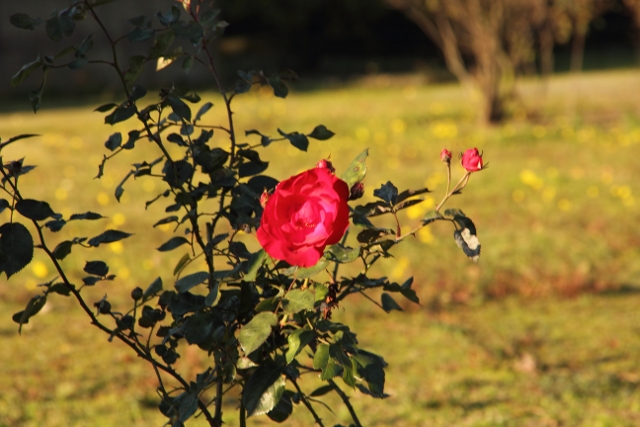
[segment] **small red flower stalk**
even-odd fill
[[[451,178],[451,159],[452,155],[450,151],[445,148],[441,151],[440,156],[441,161],[445,163],[447,167],[447,189],[444,197],[435,210],[438,212],[443,205],[452,195],[460,192],[468,183],[472,173],[480,171],[486,168],[482,157],[483,155],[476,147],[467,149],[467,150],[459,155],[460,161],[460,165],[464,168],[466,172],[454,187],[454,188],[450,190]]]

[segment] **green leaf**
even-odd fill
[[[345,247],[340,244],[336,244],[329,247],[329,252],[327,258],[332,261],[337,261],[341,263],[350,263],[355,261],[359,258],[360,252],[360,248],[355,248]]]
[[[187,55],[183,62],[181,66],[183,71],[187,74],[190,72],[193,66],[194,62],[194,57],[190,55]]]
[[[25,226],[16,222],[11,223],[6,223],[0,226],[0,272],[4,271],[8,278],[21,270],[30,263],[33,257],[34,243],[31,235]]]
[[[366,159],[368,155],[368,149],[366,149],[355,158],[347,168],[345,172],[342,174],[341,179],[346,182],[349,187],[350,188],[357,183],[361,182],[366,175],[367,169],[366,163]]]
[[[178,418],[179,425],[184,425],[183,423],[189,419],[193,414],[195,414],[198,408],[198,397],[196,393],[192,392],[184,392],[175,398],[172,403],[173,408],[177,410]],[[178,424],[172,424],[175,426]]]
[[[277,307],[281,299],[278,295],[273,297],[264,299],[259,303],[255,307],[255,313],[264,312],[269,312],[267,311],[273,312]]]
[[[282,300],[284,312],[288,314],[294,314],[304,310],[313,310],[315,300],[314,293],[306,290],[295,289],[288,292]]]
[[[12,88],[18,85],[34,71],[43,65],[40,56],[34,61],[26,64],[22,66],[20,70],[12,77],[11,82]]]
[[[285,355],[287,364],[291,363],[304,347],[310,343],[315,339],[315,333],[308,329],[295,329],[287,338],[289,347]]]
[[[262,266],[267,255],[263,248],[261,250],[251,255],[251,257],[248,262],[247,273],[244,275],[243,280],[248,282],[255,281],[260,268]]]
[[[38,18],[32,18],[28,15],[23,13],[17,13],[10,16],[10,23],[16,27],[22,29],[30,30],[34,30],[36,26],[42,24],[42,19]]]
[[[162,32],[159,36],[155,38],[154,43],[149,52],[149,56],[152,58],[156,58],[162,55],[173,43],[175,39],[175,32],[171,30],[167,30],[169,31]]]
[[[72,245],[73,247],[74,242],[70,241],[63,241],[56,246],[53,252],[54,257],[59,260],[61,260],[71,253]]]
[[[444,211],[444,216],[449,217],[462,216],[466,216],[460,209],[456,208],[449,208]]]
[[[147,288],[144,292],[143,295],[143,300],[146,300],[145,301],[162,290],[163,288],[163,283],[161,277],[157,277]]]
[[[275,97],[284,98],[288,95],[289,90],[288,88],[279,77],[273,77],[266,80],[273,89]],[[302,150],[305,151],[307,150]]]
[[[358,371],[358,364],[354,359],[350,359],[350,363],[348,367],[343,365],[343,373],[342,378],[345,383],[346,384],[351,387],[355,387],[357,382],[356,378],[359,378]]]
[[[170,9],[165,14],[161,14],[159,11],[156,15],[162,25],[167,26],[179,19],[181,11],[176,5],[172,5]]]
[[[60,28],[64,36],[69,37],[72,35],[75,28],[75,22],[71,16],[67,13],[62,13],[59,17],[59,22]]]
[[[427,212],[422,220],[422,224],[426,225],[435,221],[444,219],[444,216],[438,212],[434,210]]]
[[[48,289],[49,293],[53,292],[54,293],[65,296],[69,296],[71,294],[71,290],[63,283],[58,283],[53,285]]]
[[[366,381],[370,392],[373,396],[383,398],[387,396],[384,393],[385,374],[383,368],[386,367],[386,362],[380,357],[362,350],[360,350],[359,353],[352,356],[358,363],[361,367],[357,370],[362,378]]]
[[[334,390],[334,389],[333,385],[329,384],[325,385],[318,388],[312,392],[311,392],[309,396],[314,397],[319,397],[324,395]]]
[[[394,310],[402,311],[402,309],[397,303],[389,294],[385,293],[384,292],[381,296],[381,301],[383,309],[388,313]]]
[[[119,147],[121,147],[120,146],[122,142],[122,134],[119,132],[115,132],[117,133],[112,134],[105,143],[105,147],[111,151],[113,151]]]
[[[154,36],[154,28],[145,28],[137,27],[130,31],[127,35],[128,40],[133,43],[142,41],[150,39]]]
[[[296,271],[296,275],[297,279],[304,279],[312,277],[321,272],[325,271],[328,265],[329,265],[329,261],[325,258],[321,258],[315,266],[307,268],[298,268]]]
[[[326,366],[322,371],[320,378],[323,382],[324,381],[331,379],[339,375],[342,370],[343,369],[341,365],[337,363],[333,358],[329,358],[328,362]]]
[[[133,102],[138,100],[142,98],[147,95],[147,88],[141,85],[134,85],[131,90],[129,97],[129,101]]]
[[[471,219],[463,215],[454,215],[453,220],[459,225],[461,230],[468,229],[470,234],[472,235],[476,235],[477,233],[476,228],[474,224]]]
[[[136,108],[135,104],[127,104],[123,106],[118,106],[113,112],[105,117],[105,124],[109,124],[113,125],[120,122],[125,121],[132,117],[136,112]]]
[[[70,218],[69,217],[69,221],[74,220],[95,220],[99,219],[104,218],[101,214],[96,213],[88,211],[88,212],[80,214],[72,214]]]
[[[33,91],[29,94],[29,98],[32,108],[35,114],[39,110],[47,76],[49,71],[49,67],[43,67],[43,76],[42,81],[40,86],[37,90]]]
[[[410,286],[413,281],[413,278],[409,278],[403,285],[398,285],[397,283],[385,284],[383,287],[384,290],[390,292],[397,292],[401,293],[404,297],[417,304],[419,304],[419,299],[416,293]]]
[[[172,238],[157,248],[158,251],[163,252],[172,250],[184,244],[189,244],[189,242],[185,237],[179,236],[177,236]]]
[[[31,199],[23,199],[18,201],[16,205],[16,209],[19,213],[25,217],[36,221],[40,221],[49,218],[55,214],[51,208],[48,203]]]
[[[46,296],[38,295],[32,297],[24,310],[17,313],[12,316],[12,320],[20,325],[19,328],[19,333],[21,333],[21,329],[22,325],[28,323],[29,319],[40,311],[46,302]]]
[[[213,105],[213,103],[209,102],[207,102],[201,106],[196,115],[193,122],[194,124],[201,119],[202,116],[207,112],[208,112]]]
[[[86,273],[91,274],[98,276],[103,277],[107,276],[109,269],[108,265],[102,261],[87,261],[83,269]]]
[[[272,361],[268,361],[258,367],[247,381],[243,391],[243,403],[249,417],[263,414],[268,412],[276,406],[282,396],[285,386],[285,381],[282,375],[280,367]]]
[[[267,413],[267,416],[272,420],[279,423],[286,421],[293,411],[293,406],[292,397],[296,394],[292,391],[288,390],[284,390],[284,392],[280,400],[277,404],[272,410]]]
[[[5,199],[0,199],[0,213],[2,213],[5,209],[10,208],[11,208],[11,204]]]
[[[388,235],[395,235],[394,231],[390,229],[378,228],[372,228],[363,230],[359,234],[358,232],[357,239],[359,243],[368,244]]]
[[[130,83],[135,81],[142,71],[145,63],[148,59],[142,55],[135,55],[129,58],[129,67],[125,73],[124,78],[126,83]]]
[[[96,112],[107,112],[113,109],[113,108],[117,107],[117,104],[113,103],[108,103],[100,106],[93,110]]]
[[[46,33],[48,37],[52,40],[57,42],[61,40],[63,35],[63,28],[59,16],[54,16],[46,21],[45,28],[46,26]]]
[[[179,116],[187,121],[191,121],[191,111],[188,105],[180,99],[172,96],[167,96],[167,100],[173,112]]]
[[[63,57],[71,53],[76,51],[76,47],[74,46],[68,46],[68,47],[63,49],[57,53],[55,54],[54,59],[58,59]]]
[[[308,136],[315,139],[320,140],[327,140],[331,138],[331,137],[335,135],[332,131],[328,130],[325,125],[317,125],[313,130]]]
[[[301,150],[306,152],[308,148],[309,144],[308,138],[304,135],[297,132],[287,133],[278,128],[278,132],[285,138],[295,147]]]
[[[313,362],[313,368],[317,370],[324,370],[329,360],[329,344],[321,344],[317,346],[316,351],[314,355]]]
[[[477,262],[479,258],[481,250],[481,246],[478,239],[476,235],[471,233],[469,229],[467,227],[461,231],[459,230],[454,230],[454,239],[456,243],[463,251],[467,256],[475,262]]]
[[[187,252],[178,262],[175,267],[173,273],[174,276],[177,276],[184,268],[190,261],[190,256]]]
[[[87,242],[90,246],[95,247],[99,246],[101,244],[105,244],[115,242],[131,236],[134,234],[127,233],[117,230],[107,230],[101,234],[90,239]]]
[[[382,185],[379,189],[374,190],[374,196],[379,198],[386,202],[387,204],[391,205],[395,204],[398,196],[398,190],[389,180],[387,183]]]
[[[203,35],[203,30],[201,26],[197,22],[191,21],[187,22],[183,21],[175,21],[170,24],[170,28],[174,30],[178,38],[190,40],[192,42],[199,40]],[[192,43],[195,45],[196,43]]]
[[[206,281],[209,277],[209,272],[201,271],[186,276],[176,281],[175,286],[176,290],[181,293],[187,292],[194,287]]]
[[[89,35],[85,37],[78,47],[76,51],[76,56],[84,55],[85,53],[93,47],[93,42],[92,38],[93,34],[89,34]]]
[[[272,327],[276,325],[278,321],[277,316],[271,312],[261,312],[256,314],[250,322],[243,326],[239,333],[238,340],[245,354],[248,355],[261,346],[271,334]]]

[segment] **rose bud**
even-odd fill
[[[483,163],[482,154],[480,154],[477,148],[470,148],[463,153],[461,157],[461,165],[469,172],[475,172],[481,170],[483,167]]]
[[[260,197],[260,204],[263,208],[265,207],[270,196],[266,189],[265,189]]]
[[[441,161],[447,164],[449,164],[452,156],[451,152],[445,148],[441,151],[440,156]]]
[[[335,173],[335,169],[330,161],[323,159],[317,163],[316,168],[327,169],[331,171],[333,173]]]
[[[131,298],[135,301],[137,301],[143,298],[143,290],[139,287],[135,287],[131,292]]]
[[[314,168],[301,173],[279,183],[266,203],[256,235],[261,245],[270,256],[276,259],[285,261],[294,266],[305,267],[314,266],[322,256],[327,245],[338,243],[349,227],[349,208],[347,203],[350,193],[348,185],[332,174],[329,162],[324,161]]]
[[[360,198],[364,195],[364,185],[362,182],[358,182],[351,187],[349,200],[356,200]]]

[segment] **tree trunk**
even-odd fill
[[[552,75],[554,68],[554,59],[553,55],[554,41],[552,30],[545,24],[545,28],[540,31],[539,41],[540,43],[540,72],[543,79],[546,79]]]
[[[586,35],[586,30],[578,29],[575,33],[573,38],[571,52],[570,67],[570,71],[574,73],[579,73],[583,70],[584,51]]]

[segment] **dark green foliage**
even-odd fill
[[[19,223],[15,222],[13,223],[6,223],[0,226],[0,273],[4,272],[8,278],[21,270],[30,263],[33,257],[34,244],[30,233],[26,227]]]

